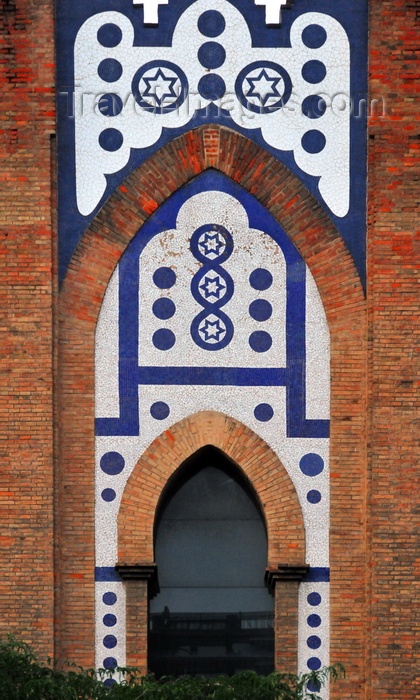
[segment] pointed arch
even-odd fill
[[[361,633],[357,625],[360,599],[363,594],[357,573],[364,564],[365,543],[363,538],[366,492],[366,310],[364,294],[354,263],[338,231],[318,202],[289,170],[263,149],[242,135],[218,125],[207,125],[184,134],[162,148],[127,177],[111,196],[89,225],[72,258],[59,298],[59,430],[57,488],[60,507],[56,512],[57,550],[57,642],[57,657],[72,658],[86,666],[94,663],[91,641],[94,627],[94,437],[94,350],[96,322],[110,277],[127,246],[149,216],[174,192],[206,169],[215,168],[250,192],[281,224],[300,252],[315,278],[326,312],[331,334],[331,378],[332,400],[331,427],[331,523],[332,527],[331,558],[334,572],[332,586],[333,648],[338,648],[349,628],[348,620],[355,620],[351,641],[356,653],[362,653]],[[349,593],[345,612],[341,603],[340,580],[346,580]]]
[[[153,535],[156,512],[161,495],[167,483],[184,461],[202,447],[210,445],[218,448],[238,466],[254,489],[266,521],[268,544],[268,567],[276,567],[280,563],[295,565],[305,565],[305,535],[302,513],[294,486],[284,467],[275,453],[261,438],[243,424],[229,416],[211,411],[203,411],[182,420],[156,438],[137,463],[126,485],[122,499],[118,518],[119,562],[126,565],[154,562]]]

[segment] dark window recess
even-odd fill
[[[240,670],[251,669],[265,675],[274,670],[274,629],[273,600],[264,585],[264,573],[267,561],[267,538],[260,507],[248,481],[223,453],[215,448],[205,447],[183,464],[163,494],[158,512],[155,536],[155,551],[161,593],[151,602],[149,632],[149,669],[158,676],[192,674],[232,674]]]

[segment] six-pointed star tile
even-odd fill
[[[214,295],[219,300],[223,291],[224,292],[226,288],[225,284],[218,275],[213,278],[207,275],[206,275],[203,282],[199,285],[201,290],[203,290],[206,299]]]
[[[200,240],[199,244],[200,248],[204,248],[204,255],[208,256],[209,254],[213,253],[217,256],[220,255],[224,248],[225,243],[222,237],[217,232],[213,234],[208,233],[204,234],[203,240]]]
[[[204,336],[204,340],[207,342],[213,338],[218,342],[220,341],[221,337],[226,331],[223,323],[223,326],[218,318],[213,322],[206,318],[204,324],[200,331]]]
[[[165,75],[161,68],[158,69],[154,77],[142,77],[147,86],[143,93],[143,97],[153,97],[155,100],[157,105],[160,107],[166,98],[173,98],[172,102],[177,99],[178,96],[175,91],[174,86],[178,79],[177,77],[170,77]]]
[[[283,79],[280,77],[270,77],[264,67],[258,76],[253,78],[246,78],[246,80],[251,86],[246,95],[246,97],[257,97],[263,106],[271,98],[281,98],[282,96],[277,87],[278,83]]]

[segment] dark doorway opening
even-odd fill
[[[273,600],[264,585],[264,575],[267,559],[267,535],[261,509],[251,485],[235,464],[216,448],[207,446],[197,452],[181,466],[167,486],[160,501],[155,525],[155,557],[158,568],[160,594],[151,602],[149,633],[149,669],[158,676],[168,674],[177,676],[186,674],[197,675],[231,674],[247,668],[266,675],[274,670],[274,623]]]

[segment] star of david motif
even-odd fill
[[[226,328],[223,322],[215,317],[215,321],[211,321],[209,316],[200,325],[199,332],[204,341],[210,343],[216,343],[220,342],[223,338],[226,332]]]
[[[278,83],[282,81],[282,77],[270,77],[264,67],[256,78],[246,78],[246,81],[250,84],[250,89],[245,94],[247,98],[252,97],[256,97],[264,107],[270,98],[282,99],[282,94],[278,88]]]
[[[211,297],[215,297],[216,299],[220,299],[224,294],[226,290],[226,285],[220,276],[211,277],[208,275],[206,275],[203,282],[199,285],[200,289],[204,294],[205,298],[208,299]]]
[[[213,234],[207,232],[200,238],[199,242],[199,246],[205,256],[211,259],[218,257],[224,252],[225,248],[225,242],[223,237],[217,232]]]
[[[175,91],[174,86],[179,78],[166,76],[160,67],[156,72],[155,76],[151,77],[142,77],[147,86],[143,93],[143,98],[153,98],[158,106],[160,106],[171,97],[170,102],[175,101],[178,97]]]

